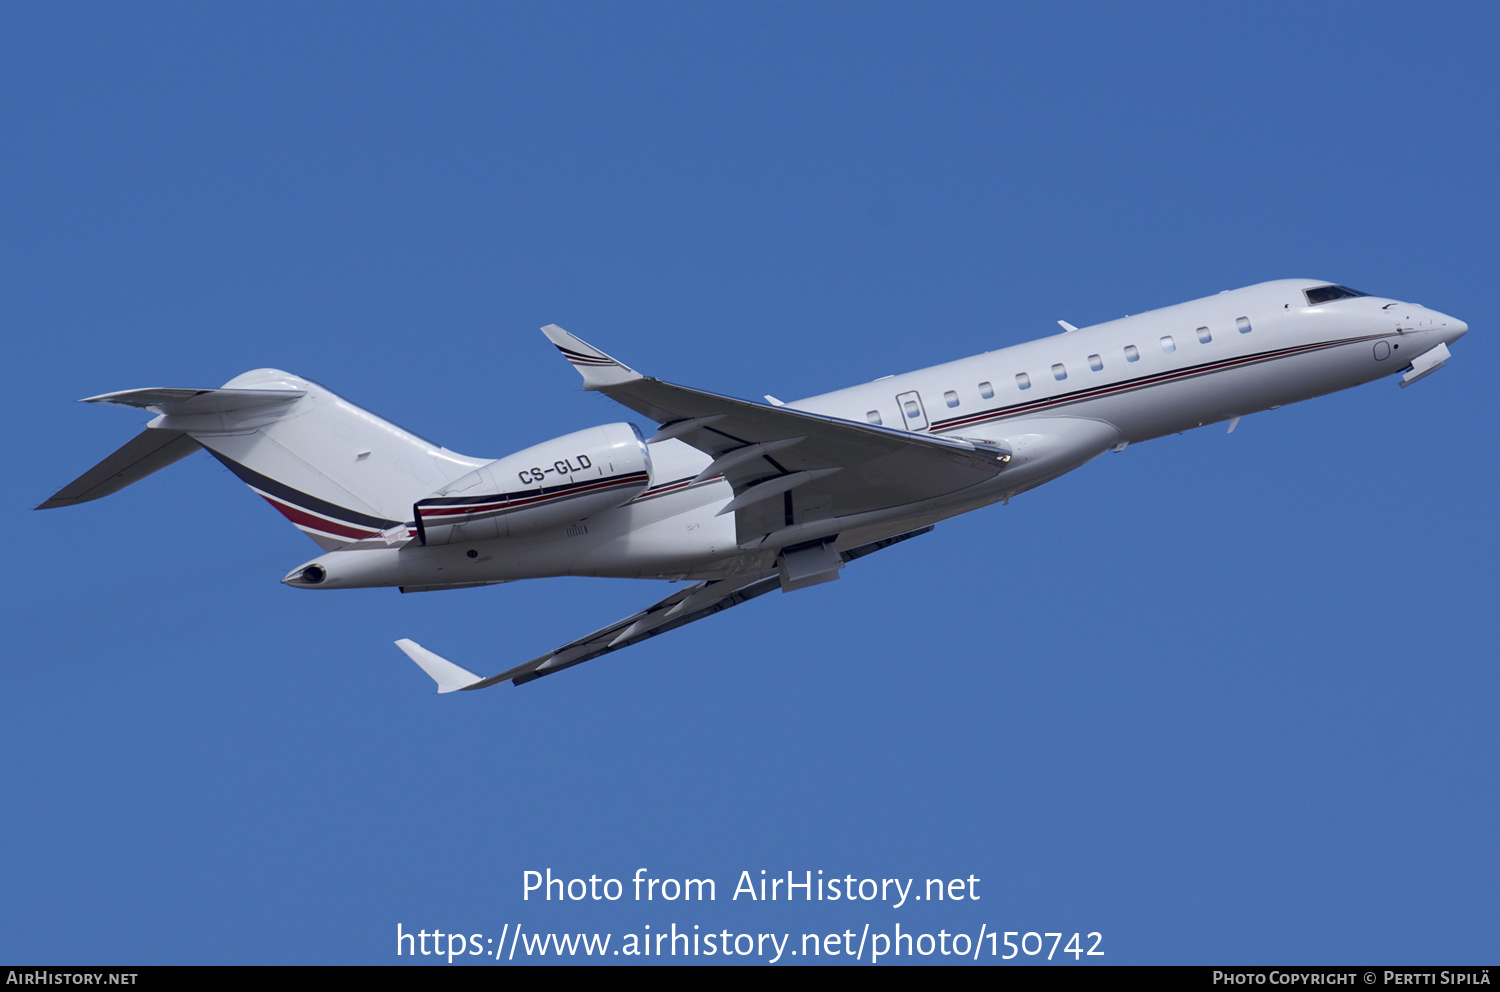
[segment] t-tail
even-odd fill
[[[459,455],[424,439],[353,404],[313,381],[278,370],[262,369],[242,374],[217,389],[151,388],[104,394],[83,401],[133,406],[157,414],[146,430],[36,508],[45,509],[73,505],[105,497],[204,448],[321,546],[329,551],[369,539],[401,544],[414,535],[413,504],[490,461]]]

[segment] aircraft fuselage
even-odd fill
[[[704,580],[756,574],[774,567],[778,550],[802,542],[832,539],[844,551],[1012,497],[1071,471],[1106,451],[1330,393],[1400,372],[1466,333],[1464,322],[1418,305],[1364,295],[1313,302],[1307,290],[1327,285],[1308,280],[1278,280],[1115,320],[789,403],[796,410],[931,435],[996,442],[1012,453],[1012,461],[986,482],[918,503],[847,515],[792,512],[774,544],[741,544],[732,515],[719,512],[735,494],[721,476],[696,481],[710,457],[677,439],[649,444],[650,485],[631,500],[572,524],[488,541],[332,551],[309,563],[323,570],[316,585],[297,580],[305,565],[288,575],[288,584],[330,588],[381,586],[432,588],[561,575]]]

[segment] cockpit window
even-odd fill
[[[1346,287],[1337,285],[1327,285],[1304,290],[1309,306],[1315,306],[1320,304],[1337,300],[1355,298],[1367,296],[1368,294]]]

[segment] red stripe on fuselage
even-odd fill
[[[340,537],[346,537],[352,541],[358,540],[377,535],[378,531],[357,528],[321,517],[315,516],[299,508],[282,502],[261,492],[261,494],[268,502],[297,526]]]
[[[1158,373],[1138,379],[1094,387],[961,417],[933,422],[930,429],[934,434],[999,419],[1008,418],[1052,406],[1059,406],[1094,399],[1112,394],[1146,388],[1176,380],[1210,374],[1245,365],[1275,360],[1306,352],[1370,340],[1378,335],[1296,346],[1267,353],[1235,357],[1197,366]]]
[[[535,506],[541,503],[568,499],[589,493],[638,484],[648,478],[643,472],[626,477],[577,484],[558,492],[521,497],[515,499],[454,506],[420,507],[419,511],[424,520],[438,517],[497,512]]]

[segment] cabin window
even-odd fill
[[[1030,388],[1031,384],[1028,373],[1017,373],[1015,377],[1018,388],[1024,390]]]
[[[872,410],[867,412],[867,418],[868,422],[874,425],[882,425],[882,419],[878,410]]]
[[[1160,338],[1161,347],[1164,353],[1170,353],[1175,351],[1175,341],[1171,335],[1165,335]]]
[[[1212,335],[1210,330],[1207,326],[1197,327],[1197,335],[1200,343],[1210,343],[1212,339]]]
[[[987,381],[978,384],[979,391],[982,398],[987,399],[991,399],[994,395],[994,389],[991,382]]]
[[[1124,353],[1127,361],[1132,362],[1138,361],[1140,356],[1136,346],[1132,345],[1127,345],[1124,349]]]
[[[1103,367],[1103,364],[1101,356],[1097,354],[1093,354],[1088,357],[1090,368],[1094,371],[1101,371]]]
[[[1067,372],[1064,363],[1057,363],[1052,366],[1052,372],[1056,380],[1061,381],[1067,379]]]
[[[1240,334],[1246,334],[1250,333],[1252,329],[1250,321],[1247,317],[1238,317],[1235,322]]]
[[[951,390],[944,393],[944,398],[948,407],[953,408],[959,406],[959,399],[957,393]]]
[[[908,419],[916,419],[922,414],[919,406],[915,399],[903,400],[903,408]]]

